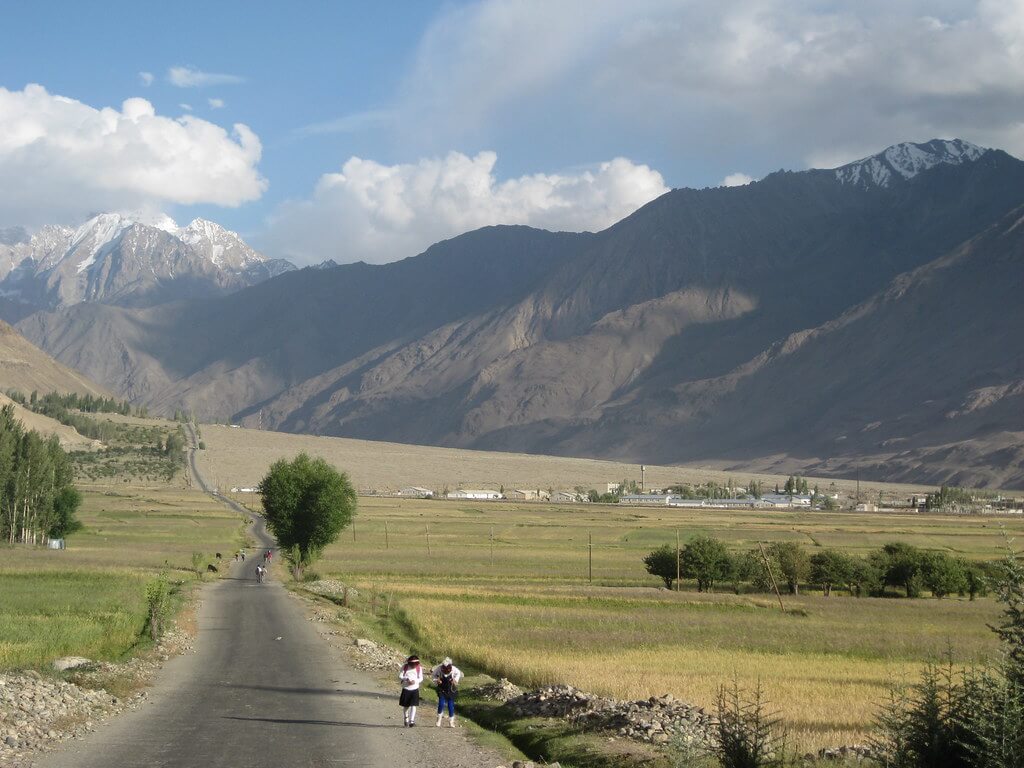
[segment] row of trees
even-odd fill
[[[26,431],[14,414],[13,406],[0,407],[0,532],[7,543],[43,544],[50,538],[63,538],[81,526],[74,517],[82,497],[72,485],[73,473],[71,463],[55,436],[45,439],[34,431]]]
[[[59,393],[53,392],[40,396],[38,391],[33,390],[28,397],[18,391],[7,392],[9,397],[20,404],[33,410],[48,415],[47,410],[57,407],[89,413],[115,413],[127,416],[133,414],[133,409],[128,401],[122,401],[111,398],[98,397],[90,394],[81,395],[76,393]]]
[[[738,593],[745,583],[758,590],[769,590],[775,586],[797,595],[801,588],[810,585],[819,588],[826,597],[838,588],[856,596],[885,594],[888,588],[900,589],[909,597],[918,597],[925,589],[938,599],[953,594],[967,595],[972,599],[985,591],[986,575],[992,565],[955,558],[941,552],[927,552],[911,545],[899,542],[890,543],[865,557],[858,557],[839,550],[826,548],[811,553],[797,542],[775,542],[763,548],[741,552],[730,552],[721,540],[707,536],[693,537],[679,552],[667,544],[643,558],[648,572],[663,579],[670,590],[678,577],[696,582],[698,591],[710,591],[717,585],[728,584]]]

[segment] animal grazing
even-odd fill
[[[218,568],[216,566],[212,564],[208,564],[207,569],[208,573],[209,572],[215,573],[218,572]]]

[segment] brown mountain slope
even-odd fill
[[[33,430],[45,436],[56,435],[62,447],[69,450],[78,450],[89,449],[101,445],[101,443],[85,437],[78,433],[74,428],[62,424],[51,418],[33,412],[19,405],[3,394],[0,394],[0,408],[10,405],[14,410],[14,414],[27,430]]]
[[[43,393],[53,392],[87,394],[109,398],[110,393],[70,368],[58,362],[34,346],[9,325],[0,320],[0,391],[17,390],[27,394],[34,390]]]

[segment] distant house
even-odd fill
[[[876,512],[880,510],[876,504],[867,502],[863,502],[856,505],[855,510],[859,512]]]
[[[537,489],[516,489],[505,491],[505,498],[511,500],[527,501],[532,500],[538,500],[542,498],[546,498],[548,494]]]
[[[481,490],[460,489],[446,493],[446,499],[461,500],[497,500],[502,498],[502,494],[498,491],[490,490]]]
[[[434,496],[434,490],[422,487],[410,486],[399,489],[398,496],[414,498],[429,498]]]
[[[580,494],[574,491],[556,491],[550,495],[550,501],[558,503],[572,503],[581,501],[581,497]]]
[[[628,494],[620,497],[620,503],[634,505],[669,505],[670,499],[679,498],[666,494]]]
[[[809,508],[811,505],[811,496],[798,494],[778,494],[771,493],[762,495],[761,499],[765,504],[763,506],[779,508],[794,508],[805,507]]]
[[[614,483],[606,483],[606,492],[610,494],[619,492],[621,487],[621,483],[616,482]]]
[[[713,499],[687,499],[674,496],[668,502],[669,506],[692,508],[706,508],[719,509],[742,508],[746,509],[753,508],[764,508],[771,505],[761,499],[747,498]]]

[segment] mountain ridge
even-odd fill
[[[869,321],[832,326],[850,312],[898,318],[918,346],[912,358],[938,357],[949,323],[930,332],[927,314],[904,317],[896,309],[868,309],[871,300],[970,243],[995,253],[1001,241],[984,235],[1024,203],[1024,163],[998,150],[983,150],[965,142],[938,140],[918,145],[898,145],[857,163],[888,162],[888,183],[859,183],[871,175],[863,164],[856,184],[834,169],[777,172],[745,187],[672,190],[599,234],[552,233],[521,227],[488,227],[436,244],[419,256],[380,266],[356,264],[300,270],[227,296],[147,308],[80,306],[23,320],[19,328],[57,357],[156,409],[188,407],[200,414],[285,430],[428,444],[659,462],[789,462],[791,466],[853,467],[861,456],[888,457],[872,470],[884,474],[887,460],[903,480],[943,465],[935,445],[965,443],[977,426],[967,417],[943,432],[930,423],[945,418],[926,402],[903,402],[902,432],[883,426],[892,420],[873,367],[840,365],[842,349],[856,349],[885,369],[900,370],[901,351],[873,340],[886,332]],[[962,347],[973,368],[991,370],[980,393],[969,375],[951,377],[946,399],[977,402],[1014,390],[1016,373],[983,357],[997,354],[989,344]],[[975,301],[972,327],[1013,344],[1024,335],[1024,319]],[[978,447],[964,472],[986,483],[985,450]],[[1011,413],[1002,430],[987,430],[983,440],[1001,440],[1024,425]],[[1011,260],[1001,280],[1013,286],[1024,266]],[[903,440],[903,459],[872,437]],[[811,350],[829,366],[821,372],[802,350]],[[787,375],[786,365],[802,365],[803,379]],[[977,258],[975,283],[990,285]],[[1024,482],[1012,467],[998,476]],[[106,343],[111,353],[94,355]]]

